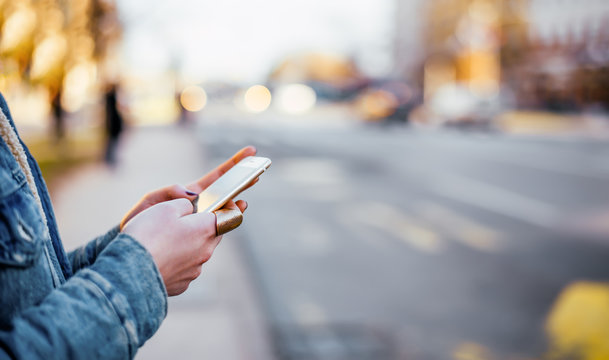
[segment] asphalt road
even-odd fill
[[[279,359],[522,359],[541,358],[560,351],[569,351],[566,327],[577,328],[581,316],[596,316],[600,310],[585,304],[609,292],[605,284],[609,277],[609,145],[605,143],[582,139],[519,138],[496,134],[415,131],[402,127],[249,126],[202,122],[197,134],[210,163],[217,163],[245,144],[256,145],[261,155],[270,157],[274,163],[258,184],[242,196],[251,204],[238,235],[249,258]],[[600,328],[607,332],[609,322]]]

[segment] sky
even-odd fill
[[[391,57],[393,22],[393,0],[213,0],[116,0],[124,27],[122,55],[127,71],[144,76],[156,74],[172,67],[179,69],[183,76],[199,81],[222,80],[249,82],[262,81],[274,66],[287,56],[310,51],[318,51],[336,53],[354,58],[363,71],[371,75],[384,75],[391,69],[392,61]]]

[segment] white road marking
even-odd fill
[[[365,202],[355,205],[346,207],[342,210],[343,216],[354,222],[374,228],[379,231],[389,234],[407,244],[417,250],[427,253],[437,253],[441,251],[443,247],[443,243],[441,237],[434,231],[422,225],[394,206],[385,203],[375,202]]]
[[[445,207],[432,203],[426,202],[416,205],[417,210],[426,220],[435,225],[444,232],[447,238],[454,238],[464,245],[477,250],[487,252],[496,252],[502,249],[501,236],[499,232],[478,223]]]
[[[431,183],[431,189],[442,196],[510,217],[515,219],[546,228],[551,228],[557,225],[559,218],[559,211],[554,207],[546,203],[500,187],[454,174],[447,175]]]

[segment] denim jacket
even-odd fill
[[[167,295],[161,276],[150,255],[136,240],[125,234],[119,233],[118,226],[73,252],[66,254],[59,237],[49,195],[38,166],[26,147],[23,145],[33,174],[47,220],[46,225],[23,172],[4,141],[0,140],[0,359],[132,359],[137,350],[159,327],[167,312]],[[14,124],[4,98],[0,94],[0,107],[14,129]]]

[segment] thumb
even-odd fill
[[[216,216],[214,213],[208,212],[192,213],[192,212],[181,217],[180,222],[187,224],[194,229],[201,232],[203,237],[216,237]]]
[[[166,206],[178,216],[176,217],[183,217],[187,215],[191,215],[194,209],[193,205],[190,200],[184,198],[180,198],[160,203],[155,206]]]

